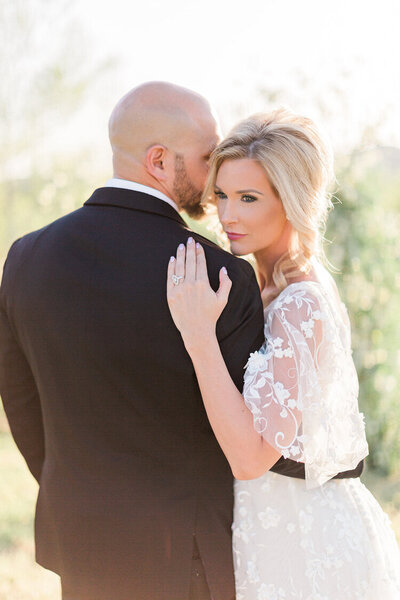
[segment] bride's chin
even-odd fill
[[[231,243],[230,246],[230,250],[233,255],[238,256],[245,256],[251,253],[251,250],[240,248],[237,244]]]
[[[231,248],[231,253],[235,256],[239,256],[237,257],[244,256],[245,254],[245,253],[241,251],[236,250],[236,251]]]

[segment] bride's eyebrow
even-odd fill
[[[251,189],[251,188],[249,189],[242,190],[238,190],[234,193],[241,194],[247,193],[251,192],[256,193],[260,195],[264,195],[263,193],[255,189]],[[214,192],[217,193],[222,192],[221,188],[215,184],[214,187]]]
[[[244,190],[237,190],[236,192],[237,194],[241,194],[251,192],[256,193],[261,195],[265,195],[263,193],[255,189],[246,189]]]

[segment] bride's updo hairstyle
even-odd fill
[[[281,108],[268,114],[257,114],[241,122],[233,128],[229,135],[214,150],[210,159],[210,170],[203,198],[205,202],[216,202],[214,188],[218,171],[223,161],[247,158],[256,160],[264,169],[273,191],[281,201],[287,218],[293,229],[289,251],[276,262],[273,274],[273,281],[279,293],[290,283],[290,279],[310,271],[312,257],[323,258],[322,242],[327,215],[332,205],[327,189],[332,176],[333,161],[329,146],[325,144],[315,125],[310,119],[297,115],[286,109]]]

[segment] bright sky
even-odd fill
[[[129,89],[140,82],[153,79],[170,80],[202,92],[216,107],[225,131],[236,120],[252,112],[268,108],[259,91],[262,87],[269,92],[280,91],[276,101],[324,122],[336,148],[346,148],[357,140],[366,126],[378,127],[380,143],[400,146],[400,46],[398,29],[400,21],[400,3],[396,0],[167,0],[78,0],[74,9],[75,16],[89,36],[88,46],[84,45],[86,56],[93,62],[112,56],[118,66],[107,77],[103,90],[98,90],[85,114],[91,131],[100,147],[107,144],[105,128],[109,113],[117,100]]]

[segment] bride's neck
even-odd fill
[[[254,256],[256,263],[256,269],[261,291],[266,288],[269,288],[274,285],[273,280],[273,274],[275,265],[280,258],[287,252],[287,248],[276,248],[275,251],[268,248],[255,252]]]
[[[254,253],[256,264],[257,279],[259,283],[261,295],[264,307],[268,305],[276,293],[276,287],[273,280],[273,273],[275,265],[284,252],[276,253],[267,253],[262,251]]]
[[[271,290],[275,288],[273,280],[273,274],[276,262],[286,253],[287,253],[290,245],[291,237],[293,233],[289,222],[287,221],[285,226],[279,237],[269,245],[254,252],[253,254],[256,262],[256,266],[261,292]]]

